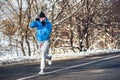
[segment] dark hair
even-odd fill
[[[46,17],[44,13],[44,12],[41,11],[39,15],[39,19],[40,18]]]

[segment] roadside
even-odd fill
[[[120,50],[119,48],[119,50],[113,49],[115,50],[103,50],[89,51],[83,52],[73,53],[59,54],[53,54],[53,61],[64,60],[68,60],[72,59],[81,58],[92,56],[104,55],[115,54],[119,54]],[[36,55],[38,56],[34,56],[28,57],[30,56],[23,57],[25,56],[12,57],[10,60],[9,58],[5,60],[1,60],[0,58],[0,67],[14,65],[18,65],[27,64],[25,63],[29,64],[36,63],[40,63],[40,55]]]

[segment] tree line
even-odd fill
[[[0,12],[1,17],[0,26],[0,31],[10,38],[11,40],[12,41],[16,43],[16,47],[22,48],[21,49],[24,56],[28,55],[31,56],[31,52],[35,52],[36,51],[38,47],[37,43],[35,39],[35,30],[31,30],[29,27],[29,23],[36,18],[40,11],[44,11],[53,24],[53,30],[51,36],[51,40],[50,51],[53,53],[64,53],[73,51],[74,52],[90,50],[95,49],[108,49],[112,48],[116,49],[120,48],[120,15],[119,17],[120,11],[120,4],[119,6],[120,1],[118,0],[2,0],[4,1],[0,1]]]

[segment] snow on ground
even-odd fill
[[[15,54],[10,55],[12,54],[7,54],[5,55],[1,55],[0,58],[0,65],[3,65],[17,63],[25,63],[35,61],[39,61],[40,59],[40,55],[38,54],[31,56],[18,56]],[[52,57],[53,55],[53,60],[63,59],[68,58],[72,58],[80,56],[82,57],[86,56],[90,56],[94,55],[107,53],[114,52],[120,52],[120,49],[112,49],[110,50],[95,50],[83,52],[72,53],[60,54],[53,54]]]
[[[79,56],[83,57],[86,56],[90,56],[100,54],[106,54],[112,52],[120,52],[120,49],[113,49],[109,50],[94,50],[83,52],[85,51],[81,52],[73,53],[59,54],[55,54],[54,53],[53,58],[57,59],[55,58],[64,58],[69,57],[70,58]]]

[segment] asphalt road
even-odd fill
[[[39,63],[28,63],[24,64],[12,65],[1,67],[0,68],[0,80],[14,80],[23,78],[31,76],[33,76],[32,78],[26,79],[27,80],[120,80],[120,53],[107,55],[102,55],[90,57],[81,58],[71,59],[66,60],[54,61],[52,65],[50,66],[47,65],[46,70],[44,71],[49,72],[57,70],[59,70],[53,73],[41,76],[34,76],[35,75],[39,72]]]

